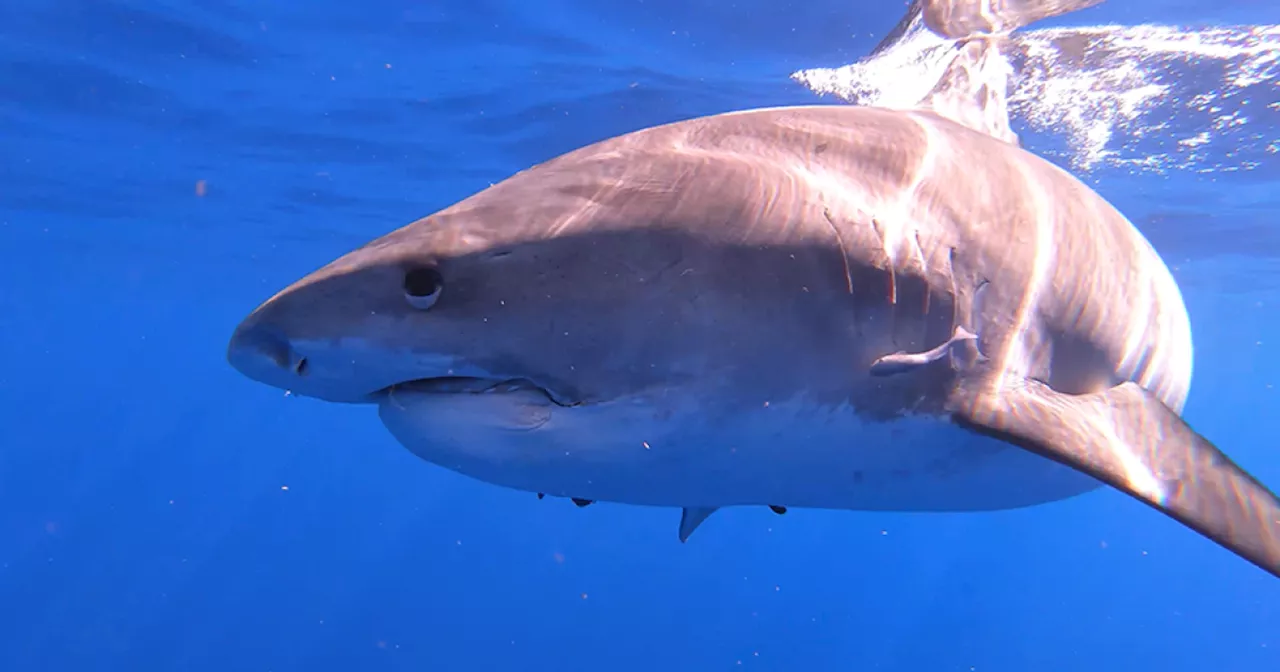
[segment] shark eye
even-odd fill
[[[415,268],[406,271],[403,284],[406,299],[413,308],[420,310],[428,310],[436,303],[443,289],[443,279],[438,271],[432,268]]]

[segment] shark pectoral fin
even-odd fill
[[[950,401],[955,421],[978,433],[993,436],[1090,475],[1158,509],[1275,576],[1280,577],[1280,499],[1198,433],[1159,400],[1134,383],[1127,382],[1099,393],[1076,395],[1062,394],[1037,381],[1022,380],[999,387],[991,384],[960,386]]]
[[[682,515],[679,528],[679,539],[682,543],[687,541],[690,536],[698,527],[703,522],[718,509],[714,507],[690,507],[682,509]]]

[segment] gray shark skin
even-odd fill
[[[425,461],[498,486],[571,499],[683,508],[679,537],[683,541],[718,508],[742,505],[884,511],[991,511],[1056,501],[1109,485],[1171,516],[1273,575],[1280,576],[1280,500],[1179,418],[1190,388],[1193,354],[1189,319],[1176,282],[1153,248],[1121,213],[1069,173],[1011,143],[930,111],[838,106],[803,106],[734,112],[638,130],[553,158],[334,260],[263,302],[238,325],[227,348],[230,365],[254,381],[324,401],[375,405],[392,436]]]

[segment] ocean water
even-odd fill
[[[586,508],[476,482],[413,458],[377,423],[373,410],[291,398],[241,377],[225,363],[226,340],[241,317],[278,288],[344,252],[538,162],[587,143],[655,124],[741,108],[790,104],[898,103],[931,61],[927,42],[869,62],[864,59],[901,16],[904,3],[609,0],[252,3],[217,0],[4,0],[0,15],[0,672],[499,670],[841,670],[1010,672],[1280,670],[1280,582],[1187,529],[1117,492],[1105,489],[1059,503],[999,513],[951,515],[725,509],[680,545],[675,511],[598,503]],[[1010,99],[1023,144],[1076,172],[1139,226],[1173,268],[1191,313],[1196,345],[1195,377],[1185,417],[1263,481],[1280,487],[1280,5],[1265,0],[1111,2],[1023,30],[1025,73]],[[1107,59],[1086,63],[1059,48],[1082,35],[1106,42]]]

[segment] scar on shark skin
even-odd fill
[[[871,364],[870,373],[874,376],[889,376],[905,372],[936,361],[946,356],[954,345],[969,340],[977,340],[977,336],[961,326],[956,326],[950,339],[936,347],[922,353],[909,353],[902,351],[880,357]]]

